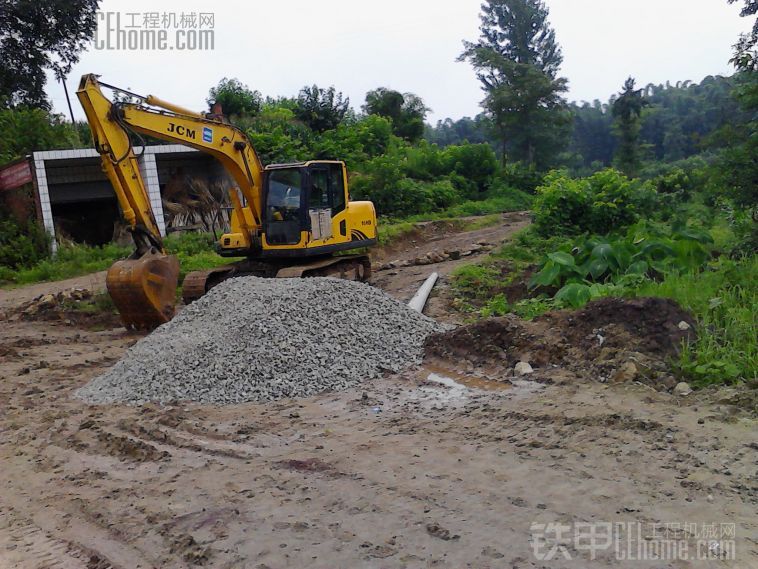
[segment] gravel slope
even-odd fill
[[[331,278],[287,279],[266,279],[243,277],[226,281],[186,308],[175,318],[135,344],[114,367],[76,392],[77,397],[92,403],[128,402],[136,404],[182,400],[221,404],[274,400],[285,397],[302,397],[329,390],[346,389],[386,371],[395,372],[421,361],[425,337],[443,327],[369,285]]]

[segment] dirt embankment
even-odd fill
[[[528,322],[512,315],[481,320],[446,333],[434,335],[427,340],[426,352],[429,356],[466,362],[471,365],[508,368],[519,362],[527,362],[539,372],[550,371],[557,367],[583,375],[592,375],[602,382],[643,381],[662,390],[673,389],[677,382],[670,372],[670,359],[677,355],[684,341],[695,340],[695,322],[691,315],[669,299],[655,298],[622,299],[605,298],[590,303],[578,311],[565,310],[549,312]]]

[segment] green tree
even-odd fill
[[[2,59],[0,70],[0,107],[6,108],[23,105],[50,110],[50,104],[44,92],[46,81],[45,69],[53,70],[58,78],[64,78],[79,58],[79,54],[96,30],[96,11],[100,0],[41,1],[37,0],[0,0],[0,52]]]
[[[758,217],[758,152],[758,80],[755,72],[746,71],[739,74],[735,94],[743,109],[748,112],[752,119],[730,131],[731,136],[728,144],[722,151],[718,160],[715,165],[715,172],[718,180],[728,196],[732,198],[737,205],[747,208],[753,208],[753,216]]]
[[[618,137],[618,143],[616,155],[616,162],[623,173],[630,177],[634,177],[640,168],[639,144],[640,118],[643,109],[647,103],[643,98],[641,89],[635,89],[635,79],[630,77],[625,81],[623,90],[614,102],[612,111],[615,122],[614,127]]]
[[[566,143],[571,117],[562,94],[567,90],[567,79],[558,77],[562,55],[553,30],[548,23],[548,10],[542,0],[487,0],[482,6],[480,37],[476,42],[464,41],[464,50],[458,61],[471,61],[486,94],[482,105],[492,118],[500,142],[502,157],[525,162],[531,166],[541,168],[548,166]]]
[[[745,71],[750,71],[755,72],[758,68],[758,51],[756,48],[758,45],[758,18],[755,18],[751,33],[742,34],[734,48],[734,55],[731,61],[738,69]],[[743,17],[755,16],[758,12],[758,0],[741,0],[745,3],[739,14]],[[728,0],[730,4],[740,1],[740,0]]]
[[[216,87],[212,87],[209,91],[209,96],[205,99],[211,110],[215,104],[220,104],[224,114],[228,116],[256,115],[260,112],[262,105],[262,96],[258,91],[250,90],[248,86],[244,84],[236,78],[229,79],[224,77]]]
[[[18,108],[20,109],[0,109],[0,159],[0,165],[4,164],[37,150],[44,150],[66,148],[72,148],[89,145],[91,137],[88,133],[86,140],[80,141],[78,129],[70,123],[64,121],[62,115],[54,115],[43,109]]]
[[[365,105],[361,108],[368,114],[382,116],[392,120],[394,134],[410,142],[416,142],[422,138],[424,133],[424,120],[430,109],[426,107],[422,99],[413,93],[402,93],[383,87],[367,92]]]
[[[311,87],[305,86],[300,92],[297,99],[297,105],[294,110],[296,117],[310,127],[313,131],[320,133],[334,129],[343,121],[350,111],[349,98],[343,99],[342,93],[336,91],[334,86],[327,89],[322,89],[315,85]]]

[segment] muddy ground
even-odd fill
[[[753,392],[731,389],[709,390],[678,397],[651,381],[606,381],[602,347],[593,342],[598,333],[616,350],[630,338],[636,354],[651,358],[668,349],[647,324],[638,332],[592,314],[578,321],[557,314],[530,325],[505,321],[467,329],[437,342],[423,368],[364,384],[363,388],[305,399],[225,407],[182,405],[167,407],[88,406],[70,398],[71,392],[111,365],[138,337],[91,320],[15,318],[14,309],[42,292],[65,290],[73,283],[47,285],[34,295],[23,289],[0,292],[0,327],[0,568],[172,568],[200,566],[226,568],[315,568],[758,567],[757,436]],[[424,228],[402,248],[387,253],[381,262],[418,258],[430,250],[461,249],[480,242],[499,243],[527,221],[510,216],[501,225],[463,234]],[[458,260],[378,271],[375,284],[404,300],[432,269],[443,274],[442,289],[431,309],[439,319],[461,319],[446,308],[445,279],[455,265],[474,256]],[[534,374],[514,378],[513,363],[532,357]],[[586,535],[590,527],[596,530],[595,555],[575,533]],[[623,524],[611,527],[619,543],[603,541],[607,522]],[[96,276],[74,284],[98,288]],[[574,365],[584,351],[593,365]]]

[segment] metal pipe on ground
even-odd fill
[[[429,296],[438,278],[438,273],[434,272],[424,282],[410,301],[408,302],[408,306],[417,312],[422,313]]]

